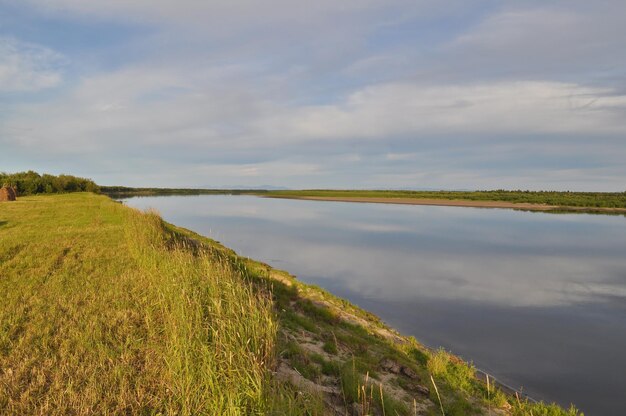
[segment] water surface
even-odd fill
[[[158,209],[166,220],[215,239],[243,255],[260,260],[295,274],[300,280],[318,285],[382,317],[390,325],[432,347],[441,346],[471,361],[503,382],[536,398],[568,405],[573,402],[588,415],[626,415],[626,356],[626,220],[623,216],[563,215],[496,209],[368,204],[258,198],[250,196],[175,196],[126,199],[128,206]]]

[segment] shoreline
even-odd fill
[[[422,198],[391,198],[369,197],[333,197],[311,196],[298,196],[260,195],[258,196],[269,198],[306,200],[336,202],[367,203],[376,203],[406,205],[445,206],[461,207],[482,208],[512,209],[530,211],[540,211],[544,212],[551,211],[592,212],[613,213],[626,214],[626,208],[588,207],[566,206],[526,203],[515,203],[504,201],[487,201],[477,200]]]
[[[206,245],[223,252],[228,253],[250,269],[259,268],[266,273],[266,279],[274,285],[282,285],[302,291],[302,296],[313,303],[317,307],[328,310],[342,321],[364,328],[396,345],[411,345],[411,338],[415,339],[420,348],[434,355],[443,347],[428,345],[422,342],[415,336],[401,332],[377,315],[346,299],[313,284],[308,283],[301,280],[287,270],[283,270],[262,261],[240,255],[236,251],[220,242],[191,229],[179,226],[164,220],[164,222],[183,237],[189,245],[197,248]],[[454,362],[470,366],[474,369],[474,379],[486,387],[488,377],[492,386],[496,387],[512,399],[516,398],[534,403],[542,401],[502,381],[495,375],[473,365],[473,361],[455,354],[451,351],[446,351]],[[292,374],[287,378],[300,385],[302,381],[300,374],[294,379]],[[306,386],[320,389],[321,385],[314,382],[305,382]],[[311,343],[310,339],[301,340],[295,337],[302,346]]]

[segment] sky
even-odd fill
[[[515,189],[591,191],[626,191],[626,3],[622,0],[507,1],[337,0],[296,1],[281,0],[0,0],[0,172],[30,170],[86,176],[103,185],[228,188],[243,187],[420,189]]]

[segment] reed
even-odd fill
[[[445,416],[443,405],[440,394],[434,379],[432,375],[430,375],[430,379],[435,390],[437,398],[439,403],[442,416]]]

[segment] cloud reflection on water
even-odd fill
[[[348,289],[366,296],[391,300],[421,298],[455,300],[514,306],[552,306],[605,301],[608,297],[626,299],[626,262],[617,254],[626,252],[626,221],[619,217],[569,216],[540,215],[515,211],[438,207],[369,205],[263,199],[248,197],[210,197],[200,211],[193,202],[182,207],[172,199],[158,199],[159,210],[175,209],[177,218],[192,218],[195,227],[211,227],[211,233],[226,244],[236,246],[242,254],[265,259],[281,259],[302,274],[341,283]],[[144,207],[150,206],[153,199],[137,200]]]

